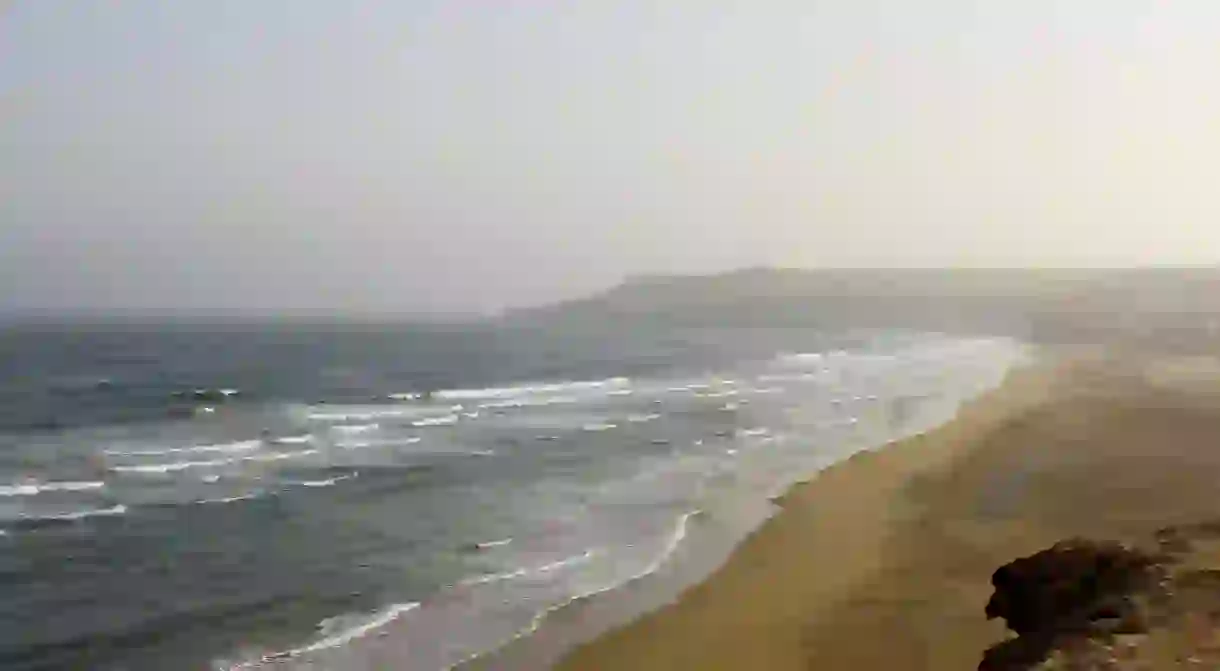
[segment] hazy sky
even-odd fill
[[[1105,265],[1220,262],[1220,2],[1178,0],[921,0],[398,0],[350,2],[327,0],[0,0],[0,307],[429,311],[484,310],[581,294],[640,272],[700,272],[743,266]]]

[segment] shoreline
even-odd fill
[[[564,671],[765,668],[771,670],[974,669],[988,649],[1011,639],[1003,624],[985,616],[994,569],[1070,538],[1141,544],[1170,528],[1220,528],[1220,512],[1215,507],[1215,483],[1220,480],[1220,452],[1213,448],[1220,431],[1220,367],[1155,355],[1125,355],[1086,349],[1057,351],[1031,365],[1015,368],[1002,385],[963,407],[956,419],[923,435],[850,457],[794,487],[779,501],[783,509],[737,547],[723,565],[669,603],[579,642],[552,667]],[[1187,630],[1153,631],[1152,657],[1164,663],[1143,668],[1168,668],[1205,648]]]
[[[812,490],[817,500],[824,480],[839,481],[841,471],[853,471],[861,463],[896,450],[908,452],[963,432],[972,435],[980,421],[988,426],[1033,402],[1041,401],[1053,364],[1036,361],[1015,362],[998,385],[963,403],[951,418],[922,431],[858,450],[787,485],[763,500],[744,496],[716,510],[716,515],[695,515],[690,535],[677,551],[654,571],[607,590],[579,597],[541,615],[539,623],[496,649],[450,668],[461,671],[532,671],[538,669],[705,668],[642,664],[639,659],[617,660],[613,657],[599,661],[602,647],[617,647],[620,637],[634,637],[636,631],[655,619],[663,619],[711,585],[723,581],[722,574],[751,554],[753,545],[766,542],[773,526],[785,525],[793,505],[800,505]]]
[[[666,605],[686,589],[700,583],[721,566],[750,534],[774,515],[773,504],[765,500],[754,499],[749,501],[742,497],[737,512],[738,519],[711,518],[705,509],[685,514],[686,531],[668,554],[662,557],[650,570],[622,583],[584,595],[539,614],[535,627],[521,632],[498,647],[448,668],[452,671],[531,671],[552,666],[566,653],[614,628],[644,616]]]
[[[919,440],[958,422],[968,409],[1005,386],[1012,373],[1029,365],[1028,349],[1006,354],[1001,365],[989,358],[976,373],[963,378],[943,367],[928,371],[920,385],[948,383],[944,393],[914,393],[915,404],[900,404],[889,412],[901,419],[860,431],[869,423],[853,418],[815,425],[830,432],[822,446],[799,444],[797,468],[756,470],[752,478],[734,484],[699,505],[674,522],[673,539],[648,567],[615,584],[575,596],[534,613],[533,620],[519,621],[516,631],[443,669],[534,669],[550,667],[565,654],[604,633],[627,624],[669,604],[683,592],[696,587],[721,568],[786,505],[793,492],[867,453],[889,452],[895,445]],[[361,642],[338,646],[300,645],[280,653],[268,654],[250,662],[259,668],[305,667],[352,664],[361,669],[403,662],[414,641],[429,650],[428,638],[441,632],[431,625],[444,621],[413,616],[396,623],[396,614],[379,611],[360,616],[377,624],[357,627]],[[467,593],[455,586],[431,604],[461,608]],[[396,612],[403,603],[388,608]]]

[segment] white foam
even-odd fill
[[[227,389],[220,389],[219,391],[221,395],[227,398],[238,395],[242,392],[238,389],[229,388]]]
[[[619,568],[615,567],[613,574],[625,573],[629,574],[634,573],[641,568],[645,569],[626,581],[616,580],[614,585],[602,587],[618,575],[607,575],[602,579],[593,576],[594,585],[590,585],[584,577],[585,572],[595,573],[599,576],[604,572],[580,570],[573,572],[582,579],[569,582],[582,584],[583,589],[594,586],[600,588],[596,591],[604,591],[618,587],[625,583],[658,570],[681,546],[688,533],[689,518],[696,515],[699,511],[693,511],[681,517],[668,535],[663,533],[670,531],[668,527],[661,533],[649,535],[645,544],[641,549],[645,552],[630,551],[624,559],[625,567]],[[475,584],[497,580],[510,579],[524,577],[540,571],[545,575],[551,571],[561,571],[563,566],[571,566],[591,560],[588,553],[531,568],[525,568],[501,574],[470,580],[465,584]],[[550,606],[553,601],[564,597],[573,590],[568,581],[558,581],[561,583],[556,587],[565,588],[562,594],[555,594],[553,599],[549,598],[537,604],[536,611],[546,608],[545,612],[540,612],[534,621],[535,625],[539,624],[546,613],[565,604]],[[499,407],[518,407],[536,404],[538,399],[528,398],[524,399],[510,398],[499,398],[489,402],[499,404]],[[763,440],[770,439],[771,434],[760,432],[755,434],[761,438],[749,441],[742,441],[741,445],[757,444]],[[318,643],[286,653],[287,656],[318,649]],[[318,638],[329,639],[333,638],[329,627],[317,633]],[[343,621],[352,621],[350,617],[334,618],[335,629],[344,626]],[[724,457],[712,458],[720,464],[731,464],[735,459]],[[325,664],[324,660],[310,660],[296,662],[306,665],[317,663]],[[487,541],[488,546],[495,547],[500,541]],[[603,397],[614,391],[625,391],[629,394],[630,390],[611,390],[611,392],[603,393]],[[754,384],[761,386],[768,383],[755,381]],[[730,449],[727,454],[735,454],[738,450]],[[745,432],[757,431],[755,429],[744,428]],[[572,600],[588,595],[572,596]],[[533,630],[537,627],[532,625],[526,633]],[[813,357],[819,359],[823,356],[819,353]],[[552,583],[549,578],[540,582]],[[714,393],[718,390],[714,386],[710,393]],[[746,403],[746,399],[741,399],[742,407]],[[755,399],[755,403],[763,403],[759,399]],[[615,417],[615,421],[623,421],[619,417]],[[725,432],[726,436],[733,435],[729,432]],[[776,434],[782,439],[784,434]],[[548,429],[541,428],[537,430],[544,431]],[[719,446],[725,446],[722,441]],[[599,561],[597,568],[601,568]],[[578,419],[576,425],[580,426]],[[739,399],[731,399],[735,402]],[[849,414],[847,413],[834,413],[838,414]],[[419,430],[421,434],[426,433]],[[838,392],[843,393],[844,389]],[[748,392],[748,388],[743,390]],[[747,451],[743,449],[743,453]]]
[[[378,413],[366,412],[311,412],[306,415],[307,420],[322,422],[361,421],[373,420],[378,417]]]
[[[368,424],[350,425],[338,425],[330,427],[333,432],[346,434],[359,433],[365,433],[375,431],[379,429],[380,425],[376,423],[366,423]]]
[[[119,473],[154,473],[161,474],[180,471],[192,468],[200,468],[218,466],[238,462],[237,458],[197,461],[186,461],[169,463],[120,466],[111,466],[110,470]]]
[[[415,444],[421,442],[423,438],[417,437],[408,437],[399,439],[387,439],[337,443],[336,446],[345,449],[364,449],[378,447]]]
[[[629,422],[634,423],[644,423],[654,421],[661,418],[660,414],[652,413],[654,414],[636,414],[630,415],[625,419]]]
[[[255,450],[262,446],[262,441],[258,439],[253,440],[239,441],[231,443],[198,446],[184,450],[188,452],[213,452],[230,453],[243,452]]]
[[[612,423],[592,423],[582,426],[582,430],[588,432],[601,432],[611,430],[617,428],[617,425]]]
[[[477,406],[482,409],[508,409],[525,407],[527,402],[520,400],[508,400],[506,401],[490,401],[481,403]]]
[[[522,577],[533,577],[547,574],[563,568],[585,564],[604,552],[600,549],[590,549],[578,555],[573,555],[566,558],[531,568],[520,568],[512,571],[475,577],[460,581],[459,586],[472,586],[514,579]]]
[[[399,401],[404,401],[417,400],[421,398],[423,394],[411,392],[405,392],[401,393],[393,393],[386,395],[390,400]]]
[[[305,414],[308,420],[318,422],[370,422],[380,419],[413,417],[437,409],[414,406],[392,405],[358,405],[356,406],[341,406],[331,410],[314,410]]]
[[[445,415],[446,416],[424,418],[411,422],[414,427],[444,426],[456,424],[460,418],[455,414]]]
[[[527,572],[526,575],[541,575],[561,569],[586,563],[603,552],[600,550],[588,550],[580,555],[567,558],[540,566]]]
[[[577,398],[568,396],[560,396],[556,397],[547,397],[532,399],[516,399],[489,401],[481,403],[477,406],[481,409],[509,409],[529,407],[542,407],[556,405],[573,404],[579,401]]]
[[[348,629],[325,637],[309,645],[284,651],[265,654],[260,660],[245,662],[229,667],[231,671],[257,668],[267,663],[342,646],[390,624],[421,605],[416,602],[391,605],[373,614],[367,621]],[[319,624],[319,629],[324,631],[330,628],[336,618],[329,618]]]
[[[810,353],[795,353],[784,355],[778,358],[781,361],[806,362],[817,362],[830,355],[834,355],[834,352],[827,353],[819,352],[814,352]]]
[[[655,560],[641,572],[626,579],[598,588],[573,595],[565,600],[547,607],[533,617],[530,625],[490,649],[500,649],[511,642],[532,634],[538,630],[548,615],[574,602],[616,589],[654,573],[669,560],[687,534],[688,523],[691,517],[701,514],[702,510],[693,510],[683,515],[679,520],[665,547]],[[452,671],[486,654],[486,652],[479,652],[470,655],[446,667],[444,671]]]
[[[194,468],[203,468],[219,466],[236,463],[243,461],[254,462],[271,462],[314,455],[319,453],[318,448],[298,451],[262,453],[250,456],[211,460],[173,462],[169,463],[111,466],[109,470],[119,473],[162,474],[181,471]]]
[[[229,503],[257,498],[258,494],[254,493],[248,494],[211,499],[200,499],[194,502],[197,504],[203,505],[212,504],[222,504]]]
[[[262,446],[262,441],[257,439],[228,443],[199,445],[186,447],[143,450],[132,450],[128,451],[111,449],[105,450],[104,454],[114,456],[160,456],[172,454],[197,453],[235,453],[255,450]]]
[[[91,509],[74,511],[67,513],[38,516],[22,516],[22,519],[39,520],[55,520],[74,521],[97,516],[113,516],[122,515],[126,513],[128,509],[125,505],[120,504],[108,508],[100,509]]]
[[[787,374],[771,374],[761,375],[756,378],[757,381],[770,383],[781,382],[803,382],[816,381],[822,378],[818,373],[807,373]]]
[[[340,482],[352,479],[358,476],[354,473],[344,475],[322,480],[301,481],[289,482],[285,485],[293,486],[297,486],[309,488],[320,488],[333,486]]]
[[[355,440],[355,442],[336,443],[336,448],[342,448],[346,450],[362,450],[370,448],[383,448],[394,447],[394,445],[412,445],[422,442],[423,438],[417,436],[413,436],[409,438],[385,438],[381,440]]]
[[[315,455],[319,453],[319,449],[311,449],[307,450],[286,452],[277,452],[265,453],[242,458],[242,461],[268,462],[297,458]]]
[[[467,400],[500,399],[531,395],[580,391],[597,391],[617,389],[631,385],[630,379],[622,377],[593,381],[578,381],[493,388],[444,390],[433,395],[437,398],[452,400]]]
[[[702,514],[702,509],[695,509],[684,514],[680,517],[663,550],[648,568],[624,582],[629,582],[639,579],[656,571],[670,558],[680,545],[687,535],[689,522],[692,517]]]
[[[286,445],[297,444],[307,444],[313,440],[312,434],[304,434],[304,435],[280,437],[273,440],[272,442],[276,444],[282,444]]]
[[[506,539],[476,543],[476,548],[480,550],[484,550],[492,548],[505,546],[513,542],[513,538],[504,538]]]
[[[0,497],[13,497],[34,496],[46,492],[69,491],[85,491],[101,489],[105,487],[105,483],[100,481],[76,481],[46,482],[28,481],[6,486],[0,486]]]

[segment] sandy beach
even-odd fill
[[[965,408],[957,420],[927,434],[854,457],[793,488],[780,503],[782,511],[745,541],[710,578],[685,592],[675,602],[608,633],[568,654],[558,667],[565,670],[624,669],[974,669],[985,649],[1006,638],[1004,623],[984,619],[992,572],[999,566],[1071,536],[1121,540],[1145,538],[1160,526],[1214,520],[1220,471],[1220,384],[1214,368],[1193,361],[1074,354],[1060,355],[1013,373],[1001,388]]]

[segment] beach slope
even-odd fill
[[[565,670],[618,669],[974,669],[987,648],[1007,637],[1002,623],[984,618],[992,572],[999,566],[1071,536],[1140,541],[1166,525],[1196,523],[1220,516],[1216,483],[1220,478],[1220,377],[1195,363],[1097,355],[1056,359],[1018,371],[999,389],[965,408],[957,420],[932,432],[848,460],[793,488],[780,503],[784,510],[751,536],[711,578],[687,591],[676,602],[573,651],[558,667]]]

